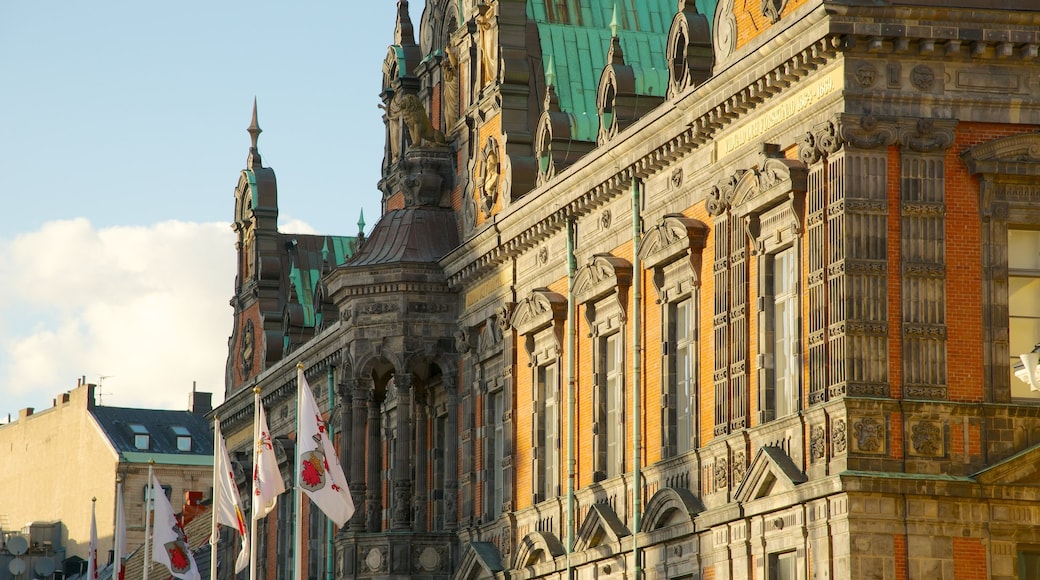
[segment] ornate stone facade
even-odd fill
[[[898,7],[870,1],[761,0],[738,10],[733,1],[651,0],[635,3],[503,0],[476,3],[429,0],[418,45],[404,9],[384,69],[387,143],[381,182],[385,212],[349,259],[325,266],[315,294],[329,316],[303,341],[285,339],[300,297],[276,286],[284,269],[245,255],[278,239],[271,227],[273,201],[273,173],[252,157],[239,187],[236,224],[249,283],[240,288],[232,354],[251,352],[252,362],[229,357],[228,397],[220,411],[228,434],[248,430],[254,380],[274,407],[291,395],[296,361],[311,375],[324,374],[343,396],[333,425],[350,440],[341,452],[359,514],[335,538],[338,578],[771,578],[860,578],[926,574],[1014,579],[1019,562],[1039,558],[1035,512],[1040,398],[1014,385],[1015,293],[1033,270],[1008,267],[1012,232],[1040,229],[1040,87],[1037,82],[1040,12],[970,0],[903,0]],[[569,43],[553,40],[580,33],[597,75],[582,94]],[[668,17],[655,20],[637,9],[649,1]],[[419,102],[410,125],[394,107]],[[271,428],[285,434],[289,417]]]

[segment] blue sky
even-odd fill
[[[258,99],[261,155],[278,176],[282,230],[352,235],[363,208],[369,230],[378,218],[380,195],[376,187],[384,148],[379,97],[382,61],[394,34],[395,0],[286,2],[224,0],[168,3],[105,0],[56,4],[31,0],[5,0],[0,5],[0,271],[0,424],[24,406],[44,410],[59,393],[75,388],[78,377],[102,383],[102,404],[184,409],[193,381],[222,400],[224,363],[231,326],[230,298],[233,288],[233,192],[249,146],[247,128],[254,96]],[[423,3],[412,1],[411,13],[417,31]]]

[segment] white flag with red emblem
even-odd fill
[[[200,580],[200,575],[182,527],[175,515],[168,499],[157,479],[153,474],[151,481],[151,494],[153,501],[154,524],[152,534],[152,560],[166,566],[173,576],[185,580]]]
[[[299,392],[297,449],[299,454],[298,463],[297,484],[324,513],[339,527],[343,527],[354,513],[355,508],[344,474],[329,436],[326,424],[323,420],[302,370],[298,374]]]
[[[219,418],[214,423],[214,452],[216,488],[214,492],[215,514],[218,523],[234,529],[238,532],[242,542],[241,550],[235,564],[235,573],[240,572],[249,566],[249,541],[244,516],[242,512],[239,492],[232,471],[230,458],[220,429]]]
[[[266,416],[263,406],[259,404],[255,447],[253,481],[253,508],[252,517],[254,521],[264,517],[275,508],[277,501],[277,496],[285,491],[285,485],[278,467],[273,445],[273,440],[267,423]]]

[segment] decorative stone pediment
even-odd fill
[[[631,535],[629,531],[614,512],[608,504],[596,503],[591,506],[578,531],[575,540],[574,552],[580,552],[606,544],[612,544],[625,537]]]
[[[1028,133],[1000,138],[977,145],[961,154],[970,174],[995,174],[1040,176],[1040,133]]]
[[[659,224],[650,229],[643,239],[640,249],[640,258],[647,267],[654,267],[672,262],[689,253],[704,249],[709,230],[708,226],[697,220],[678,214],[669,214],[664,217]]]
[[[517,304],[512,316],[511,323],[520,335],[528,335],[549,326],[558,320],[563,320],[566,316],[567,298],[546,288],[539,288],[534,290],[524,299]]]
[[[582,304],[599,299],[613,292],[617,292],[619,288],[626,288],[631,285],[632,273],[632,267],[630,261],[608,254],[596,254],[590,259],[588,264],[579,269],[575,276],[574,289],[575,298],[578,303]]]
[[[806,476],[794,463],[781,447],[767,446],[760,449],[748,468],[743,479],[734,494],[734,500],[740,503],[745,503],[780,493],[793,490],[796,486],[807,481]]]
[[[553,533],[536,531],[530,533],[524,537],[517,547],[517,554],[514,562],[513,569],[520,569],[536,565],[540,563],[551,561],[566,552],[562,543]]]
[[[694,516],[704,509],[693,493],[686,489],[678,488],[662,488],[648,502],[645,510],[640,532],[646,532],[677,525],[694,525]]]
[[[788,199],[792,192],[805,192],[807,188],[807,170],[802,162],[788,159],[768,157],[763,163],[761,169],[745,172],[736,183],[730,203],[734,213],[740,215],[759,213]]]
[[[488,578],[492,578],[498,573],[505,569],[501,563],[497,548],[493,544],[486,542],[471,542],[464,550],[462,560],[458,570],[452,577],[457,580],[476,580]]]
[[[1033,485],[1040,484],[1040,443],[1021,452],[974,475],[975,479],[981,484],[994,485]]]

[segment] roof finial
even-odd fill
[[[552,53],[550,53],[548,59],[546,66],[545,78],[547,86],[554,86],[555,76],[555,69],[554,58]]]
[[[364,235],[365,221],[362,207],[360,211],[359,221],[357,222],[359,234]]]
[[[247,165],[251,168],[259,167],[261,163],[261,159],[258,150],[258,138],[262,130],[258,125],[257,108],[257,100],[255,96],[253,105],[251,123],[247,130],[251,138],[251,144],[247,161]]]
[[[395,29],[395,44],[401,46],[415,46],[414,31],[409,12],[408,0],[398,0],[398,11]]]
[[[611,32],[613,37],[617,37],[619,28],[618,19],[618,9],[616,1],[614,4],[611,23],[610,24]]]

